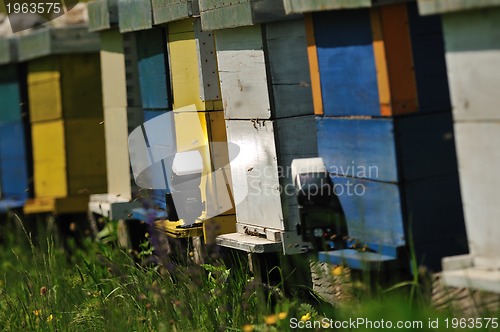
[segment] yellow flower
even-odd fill
[[[35,316],[39,316],[41,314],[42,310],[40,309],[36,309],[38,310],[34,310],[33,313]]]
[[[243,332],[253,332],[254,330],[254,325],[250,324],[247,324],[243,326],[242,329]]]
[[[343,267],[339,265],[340,266],[336,266],[336,267],[331,269],[331,274],[334,276],[341,276],[343,272]]]
[[[284,320],[287,316],[287,312],[280,312],[279,314],[278,312],[278,317],[280,320]]]
[[[301,317],[301,321],[309,321],[311,318],[311,314],[309,313],[307,313]]]
[[[51,313],[47,318],[47,322],[51,322],[53,320],[53,316]]]
[[[278,316],[274,314],[272,315],[266,316],[264,319],[266,325],[272,325],[276,324],[277,320],[278,320]]]

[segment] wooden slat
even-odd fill
[[[119,24],[120,32],[126,32],[137,31],[147,29],[151,29],[153,21],[151,0],[118,0],[118,8]]]
[[[321,82],[319,65],[317,55],[316,41],[315,40],[313,19],[312,15],[306,15],[304,19],[306,27],[307,47],[309,64],[309,68],[311,77],[311,85],[313,97],[314,109],[314,113],[318,115],[323,115],[323,106],[321,86]]]
[[[261,30],[260,26],[254,26],[241,28],[223,30],[216,32],[216,45],[223,104],[226,119],[269,119],[271,115],[265,59],[263,49]]]
[[[339,10],[342,9],[350,9],[379,6],[385,5],[393,3],[403,2],[406,0],[306,0],[308,1],[300,0],[283,0],[285,8],[286,14],[299,13],[303,13],[317,11]]]
[[[127,97],[125,63],[124,49],[122,35],[116,30],[105,31],[100,32],[101,44],[100,61],[102,86],[103,104],[104,107],[127,107]]]
[[[188,18],[192,16],[196,12],[195,3],[197,3],[197,0],[152,0],[152,7],[154,22],[156,24],[167,23]]]
[[[30,120],[32,123],[43,121],[60,119],[63,113],[61,91],[61,85],[59,80],[49,80],[42,82],[29,84],[28,89],[30,108],[29,107],[30,116]]]
[[[421,15],[425,15],[440,14],[448,13],[460,11],[464,11],[476,9],[500,6],[500,0],[456,0],[452,1],[446,0],[418,0],[419,11]]]

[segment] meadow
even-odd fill
[[[78,243],[70,239],[65,249],[46,232],[46,227],[40,227],[35,234],[21,225],[20,220],[14,217],[8,222],[2,221],[0,235],[0,330],[6,331],[286,331],[301,328],[305,330],[319,330],[372,331],[376,329],[409,331],[496,330],[492,321],[486,326],[470,328],[460,326],[461,313],[450,308],[438,310],[430,305],[420,288],[418,279],[387,288],[368,289],[349,279],[344,269],[337,267],[331,270],[332,276],[343,282],[344,299],[333,305],[313,300],[317,294],[312,293],[308,300],[283,295],[281,284],[266,287],[254,278],[244,262],[227,267],[221,258],[214,256],[202,266],[189,262],[181,264],[160,255],[154,249],[150,238],[146,239],[137,253],[119,249],[112,222],[109,225],[107,240],[98,242],[88,238]],[[498,312],[484,312],[482,317],[499,317]],[[399,322],[404,325],[397,328]]]

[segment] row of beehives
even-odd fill
[[[89,8],[90,27],[100,38],[100,66],[95,43],[96,34],[78,37],[89,41],[87,49],[76,47],[74,33],[53,30],[32,34],[19,40],[20,65],[8,67],[27,72],[25,82],[7,79],[6,89],[21,90],[21,94],[6,93],[12,98],[28,99],[31,129],[26,131],[33,144],[34,195],[25,206],[25,212],[75,212],[87,209],[88,193],[102,193],[91,198],[90,210],[115,218],[124,218],[138,205],[125,203],[138,195],[131,177],[126,139],[131,130],[145,121],[172,110],[176,113],[177,141],[184,149],[199,148],[204,155],[208,174],[223,168],[230,173],[232,192],[236,200],[236,232],[218,238],[220,244],[250,250],[275,250],[282,247],[286,253],[299,253],[302,246],[296,230],[299,216],[294,196],[283,190],[292,182],[287,171],[293,158],[323,157],[334,181],[348,226],[349,235],[376,253],[361,253],[357,250],[323,253],[321,259],[333,262],[345,260],[356,268],[366,263],[407,262],[405,252],[413,241],[419,262],[439,270],[441,257],[468,252],[457,171],[449,86],[453,97],[465,101],[455,107],[455,119],[475,119],[475,113],[460,110],[473,108],[475,100],[464,97],[473,83],[458,76],[464,71],[468,80],[475,78],[461,64],[480,60],[462,58],[460,51],[496,49],[492,41],[478,41],[471,36],[453,37],[462,22],[493,35],[494,28],[476,23],[477,11],[445,16],[448,70],[459,77],[447,75],[441,17],[420,17],[416,4],[404,2],[373,7],[371,1],[353,2],[350,9],[337,10],[338,1],[198,1],[119,1],[95,1]],[[26,171],[13,164],[26,156],[21,131],[13,149],[13,135],[2,129],[8,139],[2,139],[2,170],[10,167],[22,175],[3,170],[2,193],[25,199]],[[493,220],[494,203],[485,204],[495,197],[493,190],[484,197],[484,181],[468,180],[478,169],[461,169],[462,184],[473,190],[470,197],[464,188],[467,222],[479,223],[477,213],[484,213]],[[491,138],[495,129],[477,125],[456,124],[461,167],[469,161],[471,152],[480,153],[467,131],[478,131]],[[495,230],[474,234],[475,227],[469,227],[469,240],[481,263],[491,267],[491,237]],[[205,215],[224,214],[219,223],[224,231],[235,231],[233,212],[216,207],[206,207]],[[238,145],[241,153],[229,164],[229,153],[207,142],[225,141]],[[488,114],[479,120],[495,118],[487,104],[479,104],[477,114]],[[20,109],[12,108],[13,119],[20,129]],[[494,163],[483,157],[476,161],[487,170]],[[153,194],[159,205],[166,203],[161,189]],[[489,101],[497,96],[487,90],[478,93]],[[485,15],[492,23],[498,11],[492,10]],[[487,67],[478,79],[491,80]],[[42,48],[40,41],[48,35],[51,42]],[[484,199],[482,212],[478,212],[479,197]],[[216,195],[227,188],[216,184]],[[102,71],[102,96],[99,86]],[[429,2],[422,0],[424,11]],[[489,65],[498,60],[487,58]],[[135,216],[143,218],[139,208]],[[206,200],[208,186],[203,188]],[[214,182],[222,179],[214,174]]]

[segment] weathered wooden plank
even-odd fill
[[[197,0],[152,0],[152,9],[154,21],[155,24],[167,23],[188,18],[195,14],[199,14],[199,11],[197,7]]]
[[[116,30],[110,30],[100,32],[102,49],[100,54],[102,73],[102,90],[103,96],[104,118],[108,188],[107,192],[111,194],[118,195],[125,199],[131,199],[131,184],[130,180],[131,176],[130,171],[128,149],[128,136],[127,97],[126,76],[125,59],[122,35]]]
[[[380,108],[377,84],[377,80],[373,49],[370,16],[368,10],[354,10],[347,12],[330,12],[313,14],[314,27],[320,72],[324,114],[329,116],[346,115],[380,115]]]
[[[138,63],[138,70],[142,104],[143,109],[167,109],[171,106],[168,96],[168,83],[167,79],[169,76],[167,65],[166,52],[166,36],[163,28],[155,28],[136,32],[136,40]]]
[[[28,34],[19,37],[18,46],[19,61],[24,61],[42,57],[47,55],[58,54],[89,53],[98,52],[100,45],[99,40],[99,36],[88,32],[87,27],[83,26],[70,26],[72,27],[50,28],[44,28],[36,30]]]
[[[267,54],[270,80],[272,85],[274,104],[273,111],[273,116],[277,118],[311,114],[313,113],[312,100],[312,93],[310,79],[307,49],[305,27],[303,19],[293,20],[275,23],[270,23],[265,25]]]
[[[63,121],[58,120],[56,121],[46,121],[32,124],[32,140],[34,176],[34,187],[36,197],[63,197],[67,195],[66,158]]]
[[[271,117],[271,113],[265,60],[260,26],[253,26],[234,29],[221,30],[216,33],[216,45],[223,104],[226,119],[267,119]]]
[[[464,11],[483,8],[495,7],[500,6],[500,0],[418,0],[419,11],[421,15],[441,14],[460,11]]]
[[[279,21],[286,17],[282,1],[266,0],[245,0],[232,2],[222,1],[200,0],[200,12],[203,30],[214,30],[252,25],[261,23]]]
[[[112,25],[118,24],[118,9],[117,0],[97,0],[91,2],[87,4],[88,16],[89,19],[88,24],[89,31],[93,32],[106,30],[110,29]]]
[[[226,120],[228,142],[235,144],[240,148],[239,153],[231,163],[231,170],[236,206],[237,222],[242,225],[255,226],[284,231],[294,230],[298,221],[298,208],[294,199],[294,189],[290,187],[291,183],[290,165],[292,160],[296,158],[306,158],[316,155],[314,127],[314,116],[303,116],[291,118],[265,121],[239,120]],[[303,134],[301,140],[296,140],[296,133],[300,130]]]
[[[152,7],[151,0],[118,0],[118,6],[119,28],[121,33],[126,32],[137,31],[147,29],[151,29],[153,24]]]
[[[457,153],[459,166],[461,191],[463,199],[469,246],[472,254],[481,257],[494,257],[498,259],[499,245],[497,240],[500,235],[500,224],[496,222],[498,215],[498,208],[500,179],[495,176],[489,176],[496,171],[500,156],[498,145],[500,138],[500,125],[496,122],[456,122],[455,126]]]
[[[497,23],[500,19],[500,8],[494,8],[487,10],[466,12],[447,15],[443,16],[443,23],[446,42],[446,60],[454,117],[456,121],[477,121],[500,120],[498,109],[498,86],[500,78],[500,39],[496,37],[500,32],[500,28]]]

